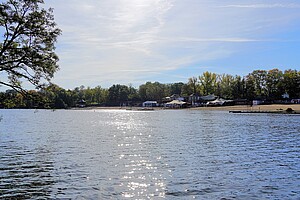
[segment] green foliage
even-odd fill
[[[166,84],[162,84],[158,82],[153,82],[155,83],[149,82],[148,82],[145,84],[140,85],[139,90],[139,95],[142,101],[151,100],[161,101],[163,98],[170,95],[170,91],[167,85]]]
[[[204,95],[212,94],[216,92],[217,86],[217,74],[206,71],[200,76],[199,77],[201,92]]]
[[[268,71],[262,70],[256,70],[249,74],[246,78],[246,82],[247,98],[250,99],[257,98],[273,100],[276,99],[281,99],[284,93],[288,93],[291,98],[300,98],[300,73],[295,70],[287,70],[283,73],[277,69],[273,69]]]
[[[124,104],[128,103],[129,99],[130,92],[131,92],[128,86],[124,85],[117,84],[112,86],[108,89],[108,100],[111,106],[112,105],[117,105]]]
[[[245,79],[240,76],[239,77],[238,75],[234,77],[232,85],[232,98],[235,99],[244,99],[245,97],[246,88],[245,87]]]
[[[300,96],[300,71],[294,70],[288,69],[290,70],[286,70],[283,75],[282,86],[286,92],[290,95],[291,98],[299,98]]]
[[[198,81],[197,77],[192,77],[188,79],[187,88],[187,89],[191,95],[193,92],[194,94],[198,93],[199,90],[198,85]]]
[[[233,92],[234,86],[233,88],[234,81],[234,77],[231,75],[225,74],[221,74],[223,75],[218,75],[217,86],[217,90],[216,95],[218,96],[222,96],[223,98],[232,99],[233,97]]]
[[[286,70],[284,73],[276,68],[268,71],[262,70],[255,70],[244,77],[238,76],[234,76],[227,74],[217,74],[209,72],[205,72],[198,78],[193,77],[189,79],[187,83],[178,83],[164,84],[157,82],[147,82],[139,86],[139,90],[129,85],[129,86],[117,84],[112,86],[108,89],[102,88],[98,86],[94,88],[81,86],[77,87],[73,90],[66,90],[54,84],[51,84],[41,90],[37,91],[32,90],[27,92],[29,96],[23,96],[19,93],[9,91],[5,93],[0,93],[0,108],[69,108],[77,106],[81,101],[85,101],[87,106],[107,106],[134,105],[139,104],[144,101],[149,100],[161,101],[166,97],[176,94],[187,97],[194,93],[201,95],[214,94],[220,97],[228,99],[246,99],[251,100],[256,99],[275,100],[282,99],[283,93],[288,93],[291,98],[300,98],[300,73],[296,70]]]
[[[166,85],[167,89],[167,93],[169,94],[168,96],[173,94],[184,95],[182,94],[183,92],[183,88],[185,84],[181,82],[177,82],[179,83],[168,84]]]
[[[255,70],[249,75],[252,76],[254,81],[255,95],[258,97],[262,98],[266,97],[267,93],[266,88],[266,83],[267,71],[263,70]]]
[[[40,7],[44,0],[8,0],[5,2],[0,2],[0,26],[2,35],[0,37],[0,72],[7,74],[8,81],[0,80],[0,84],[8,86],[16,90],[22,91],[22,81],[24,80],[29,82],[35,86],[41,87],[45,81],[50,81],[54,74],[58,69],[57,63],[58,59],[57,55],[54,53],[55,47],[54,45],[61,30],[57,28],[53,18],[52,9],[46,10]]]
[[[267,95],[269,99],[280,99],[282,95],[285,91],[283,87],[283,72],[277,69],[272,69],[267,72],[266,79],[266,89]]]

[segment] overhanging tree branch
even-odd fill
[[[10,84],[6,82],[0,81],[0,84],[4,85],[11,88],[16,91],[20,93],[25,96],[27,96],[27,94],[28,94],[26,90],[25,91],[22,87],[12,84]]]
[[[53,18],[52,9],[46,10],[40,7],[44,0],[7,0],[7,3],[0,3],[0,24],[4,29],[3,41],[0,41],[0,71],[6,72],[8,75],[8,82],[1,81],[0,84],[10,87],[16,90],[21,90],[21,85],[19,84],[25,80],[38,87],[44,85],[43,81],[49,81],[50,79],[58,69],[58,58],[54,51],[55,47],[54,44],[61,32],[61,30],[57,28]]]

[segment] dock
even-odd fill
[[[253,113],[257,114],[255,113],[264,114],[262,113],[269,114],[300,114],[300,112],[294,111],[286,111],[282,110],[274,111],[267,111],[251,110],[230,110],[229,113]]]

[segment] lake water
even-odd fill
[[[145,199],[300,199],[300,115],[252,114],[231,114],[225,111],[160,110],[154,111],[94,110],[87,111],[81,110],[59,110],[55,111],[43,110],[0,110],[0,199]]]

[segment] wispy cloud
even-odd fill
[[[228,8],[290,8],[294,9],[296,8],[300,8],[300,4],[290,3],[282,4],[284,3],[276,3],[274,4],[237,4],[221,6],[219,7]]]
[[[59,27],[63,30],[63,34],[59,39],[57,51],[60,57],[61,70],[56,74],[55,81],[67,87],[74,87],[79,84],[83,84],[91,86],[101,84],[108,86],[113,83],[134,83],[152,78],[161,80],[168,73],[175,77],[185,77],[185,75],[175,73],[182,73],[183,69],[192,69],[196,65],[207,65],[206,62],[230,58],[238,52],[246,51],[254,47],[260,48],[262,44],[288,40],[294,41],[298,38],[287,38],[277,34],[299,24],[300,18],[299,5],[295,1],[289,0],[285,3],[275,0],[273,4],[269,4],[267,0],[253,1],[247,0],[242,4],[236,0],[229,0],[225,2],[205,0],[110,0],[74,0],[54,1],[46,0],[46,5],[55,8],[55,17]],[[243,9],[241,8],[279,8],[277,9]]]

